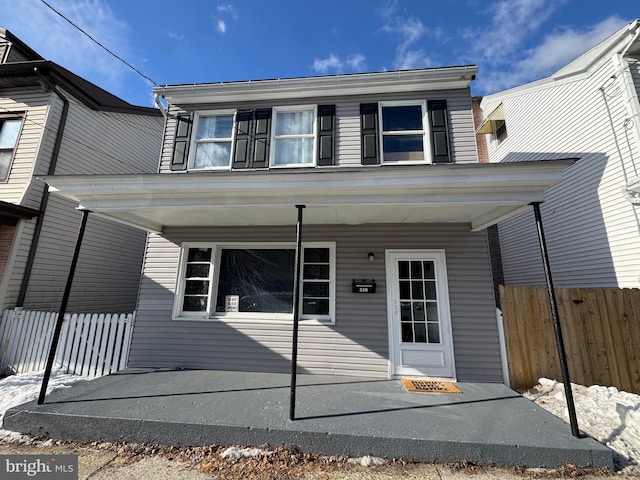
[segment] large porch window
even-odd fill
[[[175,317],[182,319],[211,319],[227,321],[288,321],[292,320],[295,259],[295,249],[292,245],[270,244],[241,245],[237,244],[198,244],[184,244],[176,300]],[[301,319],[330,323],[334,322],[335,286],[335,245],[310,243],[303,245],[300,300],[301,304]]]

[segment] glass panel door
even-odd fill
[[[420,343],[441,344],[440,325],[438,310],[438,300],[437,296],[434,260],[398,260],[398,274],[401,321],[401,342],[406,343]]]

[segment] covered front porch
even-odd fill
[[[458,383],[460,394],[407,392],[399,381],[358,377],[319,375],[298,375],[297,417],[295,422],[288,420],[289,378],[286,374],[189,370],[130,369],[99,379],[80,383],[49,395],[45,404],[30,403],[9,410],[4,419],[4,428],[39,436],[79,441],[120,441],[178,445],[270,445],[292,444],[306,452],[353,456],[370,455],[441,463],[467,461],[482,464],[557,467],[569,464],[588,467],[612,467],[612,452],[592,439],[573,437],[564,422],[503,385],[487,383]]]

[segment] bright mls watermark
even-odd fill
[[[34,479],[63,480],[78,480],[78,455],[0,455],[0,479],[5,480]]]

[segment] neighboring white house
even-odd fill
[[[562,180],[546,192],[542,211],[555,286],[563,287],[640,287],[640,21],[636,20],[547,78],[484,97],[481,103],[486,119],[477,132],[487,134],[490,162],[517,162],[566,158],[580,158],[578,162],[565,172]],[[543,285],[545,281],[531,211],[498,224],[505,283],[509,285]]]
[[[157,172],[164,120],[158,109],[133,106],[56,64],[44,59],[5,29],[0,28],[0,310],[20,306],[28,309],[54,311],[59,308],[70,264],[81,215],[76,209],[77,204],[63,198],[49,195],[44,183],[35,177],[56,174],[74,175]],[[145,232],[94,216],[89,221],[69,304],[70,312],[132,312],[135,308],[146,237]]]
[[[172,367],[284,372],[290,369],[298,213],[302,213],[299,306],[300,315],[299,372],[346,374],[382,377],[408,375],[454,378],[463,381],[503,381],[503,369],[485,228],[542,198],[543,191],[557,180],[570,162],[483,164],[478,163],[469,86],[477,70],[475,66],[454,67],[345,75],[158,87],[154,91],[168,101],[168,116],[159,174],[45,178],[54,191],[97,213],[137,226],[150,232],[129,359],[129,367]]]

